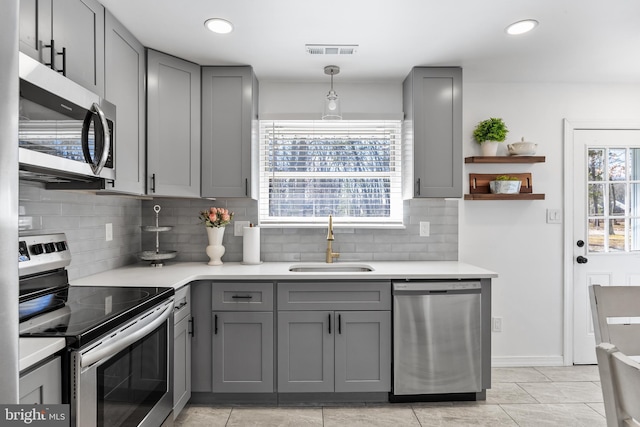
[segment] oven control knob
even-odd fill
[[[35,244],[30,247],[31,251],[32,254],[37,255],[44,253],[44,249],[42,244]]]
[[[59,241],[61,242],[56,242],[55,245],[57,251],[62,251],[66,250],[66,242],[64,241]]]
[[[54,243],[46,243],[45,242],[44,247],[46,253],[51,253],[56,251]]]

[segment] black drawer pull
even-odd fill
[[[330,334],[332,333],[331,326],[331,313],[329,313],[328,316],[328,333]]]
[[[338,333],[341,334],[341,314],[339,314],[338,317]]]
[[[217,334],[218,332],[218,315],[214,315],[214,334]]]
[[[191,327],[190,329],[189,334],[191,337],[194,337],[195,332],[195,328],[194,319],[192,316],[188,321],[188,325],[189,323]]]
[[[251,299],[254,297],[251,295],[234,295],[233,294],[232,299]]]

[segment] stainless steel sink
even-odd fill
[[[367,264],[345,263],[337,263],[333,264],[327,263],[308,263],[306,264],[294,264],[289,267],[289,272],[318,272],[322,273],[337,272],[369,272],[374,271],[373,267]]]

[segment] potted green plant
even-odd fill
[[[519,178],[506,175],[499,175],[493,180],[489,182],[490,192],[494,194],[516,194],[520,192],[521,182]]]
[[[507,127],[501,118],[489,118],[489,119],[479,122],[473,133],[474,138],[477,143],[481,145],[482,153],[485,156],[495,156],[497,151],[497,143],[505,141],[508,131]]]

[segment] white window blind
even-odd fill
[[[326,224],[328,214],[333,215],[335,224],[363,225],[380,224],[398,225],[402,223],[401,166],[401,120],[372,121],[368,120],[308,121],[262,120],[260,124],[260,185],[259,214],[260,224],[300,225],[307,224]]]

